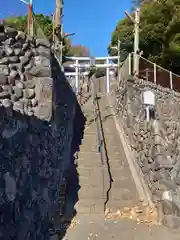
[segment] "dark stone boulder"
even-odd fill
[[[14,52],[14,49],[8,46],[5,46],[5,52],[7,56],[13,56]]]
[[[28,64],[28,63],[30,60],[31,59],[27,56],[21,56],[20,59],[22,65],[24,65]]]
[[[6,108],[8,108],[12,106],[12,104],[11,100],[7,99],[3,99],[2,101],[2,105]]]
[[[0,74],[3,74],[7,76],[9,75],[9,67],[6,65],[0,65]]]
[[[29,99],[30,99],[34,98],[35,94],[35,90],[33,89],[24,89],[23,92],[23,97]]]
[[[31,76],[40,77],[47,77],[51,76],[51,72],[50,69],[41,65],[37,65],[39,66],[35,66],[30,69],[29,74],[33,75]]]
[[[42,39],[37,39],[36,41],[36,45],[37,47],[42,46],[48,48],[50,48],[50,44],[48,40]]]
[[[8,92],[4,91],[2,92],[0,92],[0,99],[5,99],[10,97],[10,94]]]
[[[13,93],[13,89],[12,86],[8,85],[4,85],[3,87],[3,91],[8,92],[6,93],[12,94]]]
[[[35,79],[31,80],[29,80],[24,83],[26,88],[32,89],[35,88]]]
[[[14,93],[18,100],[19,99],[23,96],[23,94],[22,89],[17,86],[16,85],[13,89]]]
[[[20,31],[19,31],[16,37],[16,40],[20,40],[22,43],[24,41],[25,43],[26,39],[26,34]]]
[[[13,106],[13,109],[16,111],[25,112],[23,111],[24,109],[24,105],[22,101],[16,101]]]
[[[11,56],[13,57],[9,57],[8,60],[10,64],[13,63],[19,63],[19,57],[17,56]]]
[[[8,57],[4,57],[0,59],[0,63],[1,65],[5,65],[9,63],[9,58]]]
[[[15,38],[17,36],[18,32],[18,31],[13,28],[9,27],[6,27],[5,30],[5,32],[8,38]]]

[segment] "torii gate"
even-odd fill
[[[79,83],[79,69],[82,68],[86,68],[89,70],[92,65],[98,68],[106,68],[106,85],[107,93],[111,92],[110,91],[110,68],[114,68],[118,67],[118,64],[110,63],[110,60],[118,60],[119,57],[117,56],[110,56],[106,57],[98,57],[94,58],[88,57],[67,57],[65,58],[76,63],[74,64],[69,65],[69,67],[75,68],[75,73],[65,73],[66,76],[75,76],[75,85],[76,91],[77,91]],[[104,61],[105,63],[100,64],[96,64],[96,61],[100,60],[98,61]],[[90,63],[87,64],[80,64],[80,62],[86,62],[85,61]],[[87,71],[83,73],[85,75],[90,73]],[[94,62],[93,65],[92,63],[92,58]]]

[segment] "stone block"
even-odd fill
[[[6,27],[5,30],[4,30],[8,38],[15,38],[18,33],[16,29],[15,31],[15,29],[10,27]]]
[[[16,63],[12,64],[9,64],[9,68],[12,70],[18,71],[22,72],[24,69],[22,63]]]
[[[37,39],[36,41],[36,45],[37,47],[42,46],[48,48],[50,47],[50,45],[49,41],[48,41],[44,39]]]
[[[7,76],[6,76],[2,73],[0,73],[0,85],[6,85],[7,83]]]
[[[180,211],[178,207],[175,203],[168,201],[162,201],[162,211],[164,215],[172,215],[178,217],[180,217]]]
[[[37,51],[38,55],[46,57],[49,57],[50,55],[50,50],[48,48],[41,46],[40,45],[37,49]]]
[[[10,94],[8,92],[4,91],[2,92],[0,92],[0,99],[5,99],[10,97]]]
[[[159,165],[160,168],[171,169],[173,168],[173,165],[169,158],[166,158],[168,157],[164,154],[157,154],[154,158],[155,162]]]
[[[25,42],[26,38],[26,34],[24,32],[20,31],[19,30],[16,36],[16,40],[20,40],[21,42]]]
[[[14,52],[14,49],[13,48],[6,45],[5,48],[5,52],[7,56],[13,56]]]
[[[30,59],[28,56],[20,56],[20,60],[22,65],[25,65],[29,63]]]
[[[3,99],[2,101],[2,105],[6,108],[10,108],[12,106],[12,102],[8,99]]]
[[[19,57],[17,56],[11,56],[13,57],[9,57],[8,60],[8,61],[10,64],[15,63],[19,63]]]
[[[9,58],[8,57],[4,57],[0,59],[0,63],[1,65],[5,65],[8,64],[9,60]]]
[[[17,99],[20,99],[21,98],[23,94],[22,89],[17,86],[16,85],[13,89],[15,95]]]
[[[35,113],[36,117],[42,120],[50,121],[52,116],[52,103],[44,103],[40,102],[38,105],[38,106]]]
[[[36,86],[35,91],[38,102],[41,103],[47,102],[48,103],[52,103],[52,95],[53,79],[51,78],[46,77],[42,78],[36,78]]]
[[[32,89],[26,88],[28,89],[24,89],[23,92],[23,97],[26,99],[31,99],[35,97],[35,91],[36,90]]]
[[[50,67],[50,59],[46,57],[42,56],[35,56],[34,58],[35,64],[36,66],[40,66],[38,65],[45,67]]]
[[[179,229],[180,225],[180,217],[178,217],[171,215],[165,215],[163,218],[162,222],[164,226],[169,228],[172,229]]]
[[[34,66],[29,70],[29,74],[33,75],[31,76],[40,77],[51,77],[51,70],[49,68],[45,67],[42,65],[37,65],[39,66]]]
[[[0,65],[0,74],[3,74],[7,76],[9,75],[9,69],[7,65]]]

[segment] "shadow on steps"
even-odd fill
[[[64,209],[64,215],[63,217],[65,221],[65,227],[68,228],[71,223],[71,221],[76,214],[76,211],[74,207],[75,205],[78,201],[78,192],[80,188],[79,181],[78,173],[76,167],[77,169],[77,166],[75,160],[75,153],[80,150],[79,149],[83,138],[86,121],[86,119],[83,113],[79,104],[77,102],[76,106],[76,110],[74,119],[73,124],[73,136],[71,148],[71,159],[70,166],[66,174],[66,197]],[[59,238],[60,239],[62,239],[65,235],[66,231],[65,230]]]

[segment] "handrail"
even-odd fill
[[[90,79],[91,83],[92,99],[93,106],[94,110],[94,122],[96,122],[97,133],[98,141],[98,152],[100,153],[101,159],[101,164],[103,167],[104,163],[102,151],[102,143],[101,132],[98,120],[100,116],[99,115],[99,111],[97,107],[97,93],[95,93],[95,88],[93,80],[94,76],[94,74]]]

